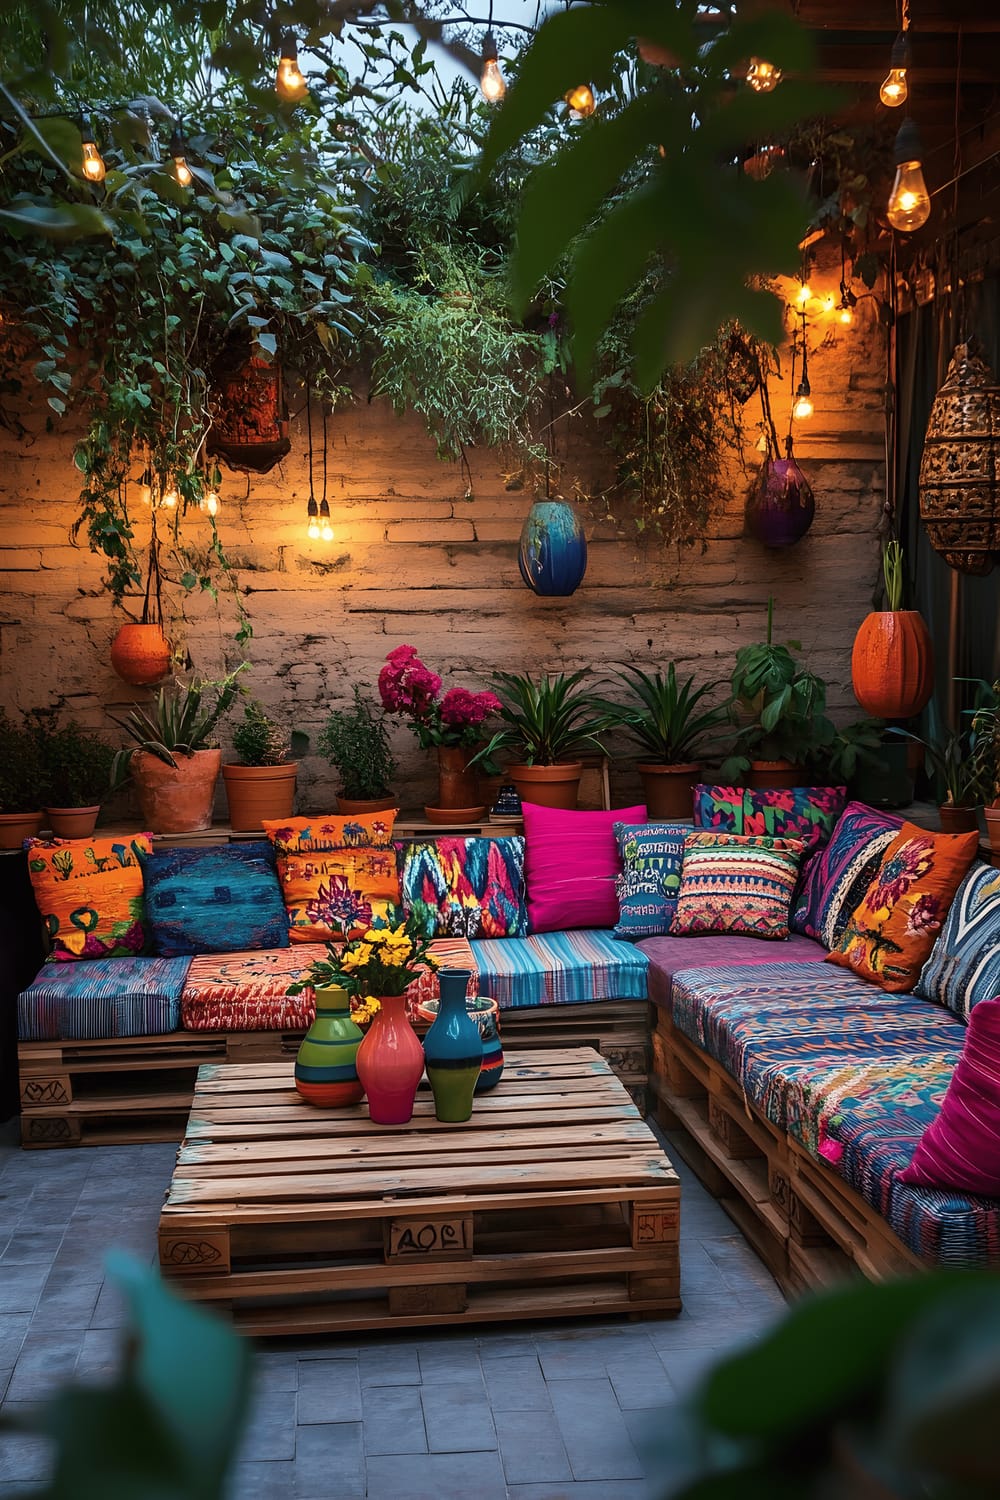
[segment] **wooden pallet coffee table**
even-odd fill
[[[411,1123],[400,1127],[373,1126],[364,1107],[321,1111],[302,1102],[292,1087],[290,1064],[206,1065],[200,1070],[191,1116],[159,1223],[161,1268],[185,1295],[229,1309],[239,1330],[254,1335],[280,1335],[585,1315],[674,1314],[680,1309],[678,1247],[680,1193],[677,1175],[624,1088],[601,1057],[585,1047],[509,1054],[499,1088],[477,1099],[469,1123],[438,1123],[424,1084]]]

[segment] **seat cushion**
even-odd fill
[[[727,934],[669,935],[644,938],[638,945],[650,960],[648,976],[649,999],[659,1005],[670,1006],[673,977],[680,971],[690,968],[707,969],[719,966],[724,967],[771,965],[777,963],[820,963],[826,956],[825,948],[808,938],[793,934],[782,940],[764,944],[754,937]]]
[[[263,820],[264,829],[275,848],[278,873],[288,917],[290,942],[297,943],[344,941],[362,935],[376,918],[395,923],[400,909],[399,880],[392,840],[395,809],[357,816],[324,815],[280,821]]]
[[[472,957],[479,976],[479,993],[495,998],[502,1009],[541,1005],[585,1003],[610,999],[646,999],[648,958],[633,945],[620,942],[604,929],[533,935],[523,939],[481,940],[471,942]]]
[[[139,955],[146,945],[141,856],[152,852],[151,836],[145,833],[121,838],[31,839],[26,841],[29,873],[35,897],[51,946],[51,959],[60,962]]]
[[[399,866],[403,913],[417,917],[426,936],[481,938],[522,937],[527,934],[528,922],[524,880],[525,839],[519,837],[489,838],[444,836],[427,842],[397,842],[394,846]]]
[[[977,1003],[1000,994],[1000,871],[990,866],[975,865],[968,873],[956,894],[943,927],[920,974],[915,990],[915,994],[946,1006],[965,1019]]]
[[[845,786],[829,787],[803,786],[799,787],[758,789],[698,784],[694,793],[694,826],[707,830],[801,840],[807,852],[825,844],[844,809],[847,794]]]
[[[794,903],[790,923],[792,930],[823,941],[828,950],[839,941],[848,918],[865,893],[883,852],[901,826],[902,819],[858,802],[850,802],[840,817],[825,848],[804,868],[802,882]]]
[[[45,964],[35,981],[18,996],[18,1037],[24,1041],[126,1037],[164,1034],[178,1029],[181,997],[190,958],[121,957],[113,959],[96,959],[85,964]]]
[[[165,957],[288,947],[288,921],[276,873],[274,851],[269,841],[257,840],[204,847],[176,848],[153,852],[142,860],[147,921],[156,952]]]

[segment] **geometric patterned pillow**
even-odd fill
[[[426,937],[502,938],[527,936],[528,920],[524,881],[525,838],[439,837],[427,842],[398,842],[394,845],[400,869],[401,896],[404,914],[417,916]]]
[[[395,854],[391,843],[396,809],[355,816],[326,815],[282,820],[263,820],[263,826],[277,853],[277,867],[289,924],[289,937],[292,944],[348,940],[363,935],[376,918],[393,923],[398,919],[400,892]]]
[[[690,835],[690,826],[685,823],[653,823],[637,826],[616,822],[614,829],[624,870],[615,884],[621,914],[613,932],[614,937],[631,941],[668,932],[675,912],[680,886],[685,840]]]
[[[943,928],[922,970],[914,992],[918,997],[940,1003],[967,1020],[976,1004],[1000,996],[1000,869],[977,864],[969,872],[956,894]]]
[[[670,934],[735,933],[767,939],[782,939],[788,936],[788,912],[804,847],[801,841],[749,835],[745,836],[722,833],[693,833],[686,838],[677,908],[670,930]]]
[[[152,843],[149,833],[116,838],[26,839],[30,882],[52,946],[50,961],[63,962],[141,954],[145,945],[143,879],[140,856],[151,853]]]
[[[882,853],[901,826],[901,819],[858,802],[850,802],[834,828],[828,843],[810,863],[804,875],[792,912],[791,923],[792,930],[822,941],[830,949],[839,942],[848,918],[867,890]]]
[[[804,786],[789,788],[756,789],[701,785],[695,787],[694,826],[717,831],[762,835],[801,840],[807,851],[825,844],[844,809],[847,792],[844,786]]]

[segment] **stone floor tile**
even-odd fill
[[[420,1390],[414,1386],[371,1386],[365,1389],[364,1400],[363,1445],[366,1456],[427,1453],[428,1445]]]
[[[571,1483],[534,1483],[511,1485],[508,1491],[509,1500],[650,1500],[649,1491],[644,1480],[628,1480],[624,1481],[578,1481]]]
[[[362,1421],[362,1402],[359,1369],[356,1361],[323,1360],[310,1360],[301,1362],[297,1374],[298,1404],[298,1422],[303,1425],[357,1422]]]
[[[32,1433],[11,1432],[5,1430],[0,1432],[0,1478],[12,1484],[12,1493],[19,1492],[19,1484],[13,1482],[44,1480],[50,1473],[52,1465],[52,1450],[48,1439]],[[13,1420],[29,1419],[37,1409],[34,1403],[22,1403],[8,1399],[4,1405],[4,1415]]]
[[[295,1351],[273,1351],[263,1347],[256,1347],[252,1358],[253,1382],[255,1390],[296,1391],[299,1385],[299,1362]]]
[[[90,1325],[94,1328],[122,1327],[126,1320],[126,1305],[121,1293],[115,1285],[106,1282],[102,1287]]]
[[[550,1391],[553,1406],[575,1479],[608,1480],[641,1478],[643,1473],[609,1378],[603,1377],[598,1379],[562,1379],[551,1382]]]
[[[660,1356],[672,1387],[678,1397],[684,1398],[700,1383],[709,1370],[725,1357],[726,1350],[719,1348],[688,1348],[661,1352]]]
[[[252,1402],[238,1455],[239,1462],[290,1460],[296,1457],[296,1396],[294,1392],[266,1391],[258,1394]]]
[[[359,1356],[362,1385],[387,1385],[420,1384],[421,1378],[417,1344],[399,1344],[362,1345]]]
[[[51,1264],[62,1243],[66,1231],[64,1225],[49,1226],[44,1228],[27,1227],[22,1223],[18,1231],[9,1238],[0,1258],[0,1275],[9,1266],[17,1264]]]
[[[480,1361],[519,1357],[535,1357],[536,1353],[535,1341],[530,1335],[486,1334],[479,1337],[478,1342]]]
[[[572,1480],[573,1475],[560,1430],[551,1410],[494,1411],[494,1419],[504,1473],[509,1484],[539,1481]]]
[[[21,1313],[32,1313],[35,1309],[42,1290],[49,1274],[49,1264],[23,1264],[4,1268],[0,1274],[0,1314]]]
[[[551,1409],[548,1391],[536,1353],[487,1361],[483,1367],[488,1399],[494,1412]]]
[[[291,1461],[280,1460],[276,1461],[253,1461],[236,1464],[229,1475],[226,1490],[227,1500],[290,1500],[294,1493],[295,1464]]]
[[[367,1464],[367,1500],[507,1500],[508,1493],[498,1452],[446,1453],[435,1452],[424,1455],[370,1457]],[[332,1487],[324,1493],[323,1500],[337,1495],[337,1500],[344,1500]]]
[[[293,1492],[285,1500],[365,1500],[366,1493],[362,1447],[362,1429],[359,1423],[302,1426],[297,1433]],[[413,1491],[405,1488],[399,1493],[408,1500],[414,1500]],[[419,1462],[419,1458],[407,1457],[400,1461],[407,1464]],[[242,1500],[253,1500],[249,1495]]]
[[[459,1383],[443,1384],[422,1387],[421,1394],[429,1450],[436,1453],[467,1452],[496,1449],[497,1439],[492,1416],[484,1388],[480,1382],[471,1387]]]
[[[90,1326],[102,1288],[102,1282],[98,1280],[89,1283],[65,1285],[50,1275],[39,1301],[33,1320],[33,1328],[85,1329]]]
[[[31,1322],[30,1313],[0,1313],[0,1365],[11,1366],[15,1363]]]
[[[606,1371],[611,1383],[619,1406],[624,1409],[657,1407],[673,1399],[673,1388],[660,1358],[651,1348],[648,1355],[609,1360],[606,1365]]]
[[[26,1337],[14,1366],[14,1371],[7,1392],[7,1402],[39,1402],[51,1397],[59,1386],[72,1375],[78,1358],[84,1334],[84,1330],[36,1330],[33,1326]]]
[[[426,1383],[445,1382],[481,1383],[482,1371],[477,1344],[466,1337],[462,1338],[439,1339],[419,1346],[419,1364],[422,1381]]]
[[[121,1367],[123,1352],[123,1341],[119,1329],[87,1329],[83,1335],[75,1370],[75,1377],[88,1382],[110,1375]]]
[[[637,1345],[626,1333],[604,1333],[593,1337],[580,1337],[578,1333],[566,1338],[539,1337],[537,1341],[538,1356],[546,1382],[602,1376],[605,1372],[606,1361],[614,1359],[636,1357]],[[643,1331],[638,1348],[648,1354],[652,1349]]]
[[[3,1402],[13,1371],[13,1365],[7,1366],[0,1366],[0,1403]]]

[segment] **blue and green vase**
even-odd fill
[[[483,1058],[481,1070],[474,1089],[477,1095],[487,1092],[496,1087],[503,1073],[504,1057],[499,1028],[499,1003],[490,996],[478,995],[466,998],[467,1011],[478,1028],[483,1047]],[[435,1022],[439,1012],[439,1000],[433,999],[420,1003],[417,1016],[426,1021]]]
[[[519,549],[519,567],[523,581],[535,593],[542,596],[566,597],[572,594],[583,580],[587,564],[587,542],[580,517],[572,506],[562,501],[535,501],[522,527]]]
[[[311,1104],[328,1107],[351,1105],[362,1101],[365,1091],[357,1075],[356,1056],[365,1034],[351,1018],[349,995],[341,986],[318,987],[315,992],[316,1016],[299,1048],[294,1069],[295,1087],[302,1097]]]
[[[482,1070],[484,1048],[478,1027],[470,1015],[466,1003],[466,992],[472,970],[444,967],[439,973],[440,999],[437,1017],[424,1038],[426,1071],[435,1102],[436,1118],[446,1122],[463,1122],[471,1116],[474,1092]]]

